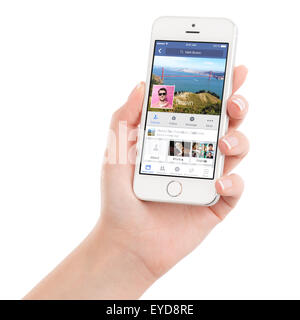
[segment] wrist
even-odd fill
[[[104,223],[100,221],[86,240],[93,259],[91,275],[95,285],[99,284],[99,299],[136,299],[140,297],[157,279],[146,266],[142,259],[126,246],[126,239],[123,238],[123,235],[117,235]],[[103,283],[106,283],[105,287],[110,289],[103,292]]]

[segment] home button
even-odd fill
[[[167,186],[167,192],[170,196],[175,197],[176,197],[181,194],[182,190],[182,186],[181,183],[175,181],[171,181]]]

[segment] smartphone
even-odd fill
[[[181,203],[208,206],[215,204],[219,198],[215,188],[215,182],[223,173],[224,156],[218,150],[218,140],[227,132],[228,122],[226,111],[227,99],[231,96],[232,88],[233,69],[237,34],[237,28],[230,20],[222,18],[160,17],[153,23],[146,89],[137,145],[137,155],[133,188],[137,197],[143,200],[163,202]]]

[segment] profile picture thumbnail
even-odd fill
[[[151,104],[151,108],[168,109],[173,109],[173,102],[174,96],[175,86],[167,85],[153,85],[152,94]]]
[[[185,157],[189,157],[190,155],[191,142],[177,141],[173,141],[171,140],[169,144],[169,156]]]

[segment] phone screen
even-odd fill
[[[218,138],[228,51],[229,43],[192,42],[156,40],[154,48],[151,77],[144,134],[144,140],[140,168],[140,174],[159,175],[178,177],[186,177],[206,179],[213,179],[214,177]]]

